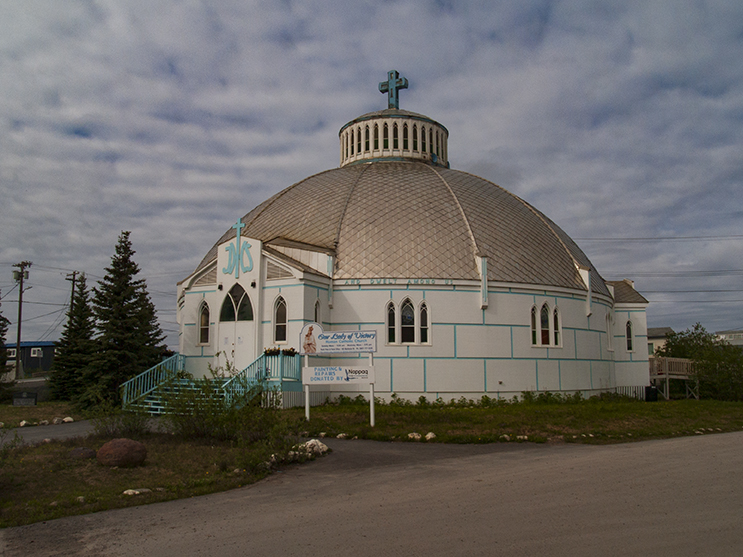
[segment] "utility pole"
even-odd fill
[[[17,327],[16,354],[16,365],[15,372],[17,380],[22,378],[21,361],[21,335],[22,313],[23,286],[24,280],[28,278],[29,274],[27,268],[31,266],[33,262],[27,261],[23,261],[20,263],[12,265],[18,268],[18,271],[13,271],[14,280],[19,283],[18,323]]]
[[[66,276],[66,280],[71,281],[72,285],[71,299],[70,304],[70,314],[72,314],[74,307],[74,298],[76,279],[78,271],[74,271]]]

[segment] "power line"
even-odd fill
[[[576,241],[591,242],[636,242],[659,241],[696,241],[719,240],[736,240],[743,239],[743,235],[730,235],[728,236],[673,236],[651,237],[638,237],[616,238],[601,237],[591,238],[572,238]]]

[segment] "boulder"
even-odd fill
[[[312,439],[304,443],[304,449],[308,455],[322,455],[328,451],[328,446],[316,439]]]
[[[105,466],[130,467],[142,465],[146,458],[147,454],[146,447],[141,443],[130,439],[120,438],[105,443],[98,451],[96,456],[99,463]]]

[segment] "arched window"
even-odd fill
[[[439,155],[440,154],[439,141],[439,133],[437,129],[435,136],[435,145],[436,147],[435,154]]]
[[[418,150],[418,130],[417,125],[413,125],[412,132],[412,148],[413,152]]]
[[[368,124],[365,128],[365,146],[364,150],[365,152],[369,152],[370,148],[370,132]]]
[[[354,154],[354,132],[353,128],[350,132],[350,155],[353,156]]]
[[[389,132],[388,125],[384,123],[383,132],[383,149],[388,149],[389,147]]]
[[[398,141],[398,125],[394,123],[393,128],[393,149],[397,149],[399,148]]]
[[[210,314],[208,305],[205,303],[203,303],[200,309],[199,314],[199,344],[209,344],[210,340]]]
[[[281,342],[286,342],[287,336],[287,308],[286,303],[283,297],[278,297],[274,306],[274,342],[278,343]]]
[[[319,324],[321,324],[321,309],[320,300],[316,300],[314,308],[314,321]]]
[[[377,124],[375,124],[374,129],[374,141],[373,146],[374,144],[374,150],[378,150],[379,148],[379,128]]]
[[[626,348],[628,352],[633,351],[633,326],[631,320],[628,320],[625,327],[626,331]]]
[[[235,321],[253,321],[253,312],[250,300],[244,289],[239,284],[235,284],[228,293],[223,302],[220,313],[220,321],[224,322]]]
[[[422,302],[420,306],[419,312],[420,318],[420,343],[425,344],[429,342],[429,319],[427,306],[425,302]]]
[[[424,154],[427,150],[426,135],[426,129],[424,125],[421,129],[422,130],[421,137],[422,147],[421,145],[421,150]]]
[[[408,298],[402,303],[400,312],[401,316],[401,343],[415,343],[415,310],[412,303]]]
[[[408,125],[404,123],[403,128],[403,150],[408,150],[408,144],[409,146],[408,139]]]
[[[606,322],[607,344],[607,348],[609,351],[613,351],[613,335],[614,335],[612,323],[612,319],[611,314],[607,311],[606,318]]]
[[[559,311],[556,306],[553,311],[553,338],[554,342],[552,343],[556,346],[559,346],[560,342],[560,326]]]
[[[387,306],[386,312],[387,340],[388,343],[396,343],[396,332],[395,307],[394,303],[390,301]]]
[[[429,129],[429,145],[430,151],[433,155],[434,151],[434,146],[433,133],[433,129]]]
[[[362,136],[361,129],[359,126],[357,129],[357,154],[361,154],[362,150]]]
[[[541,307],[540,319],[541,345],[550,345],[550,328],[549,330],[550,314],[549,307],[546,303]]]
[[[537,309],[534,305],[531,310],[531,343],[536,346],[538,343],[537,316]]]

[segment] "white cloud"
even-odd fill
[[[434,117],[449,129],[452,167],[482,175],[528,200],[576,238],[737,235],[743,208],[738,194],[743,178],[743,8],[738,1],[680,2],[541,1],[513,2],[422,0],[328,2],[121,0],[115,2],[28,0],[7,5],[0,26],[0,238],[0,287],[5,294],[12,286],[10,263],[32,259],[30,300],[65,304],[68,290],[63,271],[77,269],[102,277],[120,230],[131,230],[137,260],[161,311],[174,309],[175,282],[192,269],[235,218],[288,185],[308,175],[337,166],[337,129],[359,114],[384,107],[385,99],[375,87],[393,67],[409,78],[411,87],[402,94],[402,107]],[[743,249],[739,240],[716,241],[604,243],[578,242],[603,273],[736,269]],[[650,306],[649,325],[684,328],[699,320],[713,330],[743,326],[739,304],[658,304]],[[704,284],[740,288],[741,275],[636,277],[639,290],[703,289]],[[24,338],[38,338],[54,323],[55,316],[29,321]],[[11,294],[2,307],[11,319],[15,310]],[[29,306],[29,318],[47,312],[47,306]],[[702,294],[668,295],[690,300]]]

